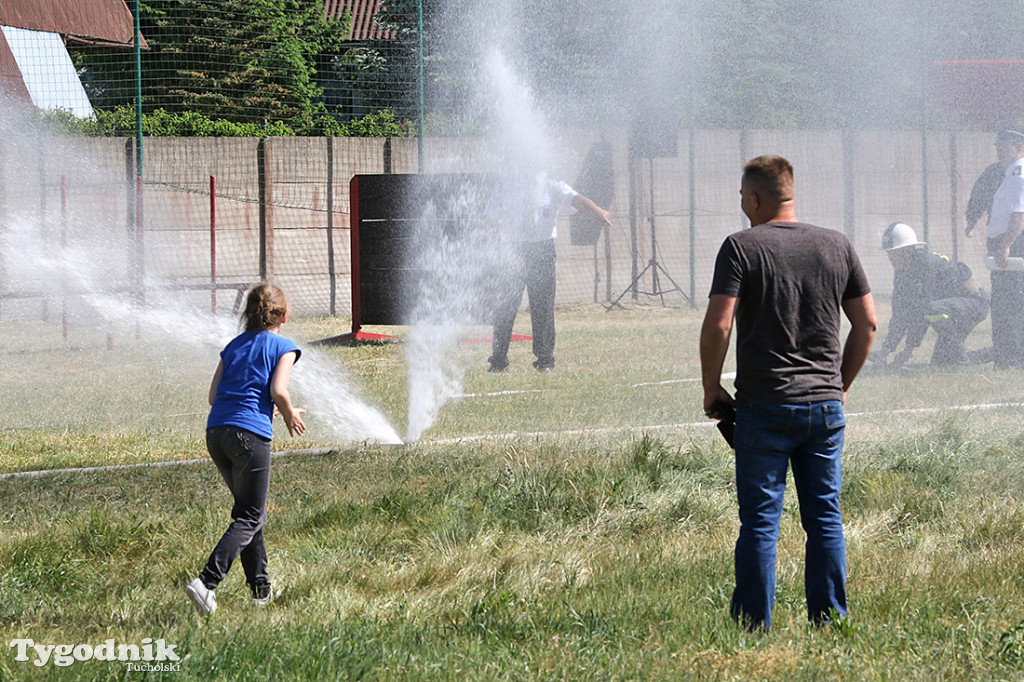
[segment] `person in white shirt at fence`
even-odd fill
[[[509,175],[499,179],[492,191],[484,211],[484,215],[497,223],[500,252],[497,299],[494,312],[492,353],[489,359],[489,372],[502,372],[508,368],[508,352],[514,323],[525,289],[528,295],[533,337],[534,367],[540,371],[553,371],[555,336],[554,312],[556,279],[556,255],[557,213],[564,207],[592,212],[608,225],[612,225],[609,212],[561,181],[553,179],[542,172],[535,175]]]
[[[994,260],[991,275],[991,302],[993,359],[997,367],[1024,367],[1024,268],[1013,268],[1015,259],[1024,257],[1024,239],[1020,238],[1024,228],[1024,133],[1013,130],[1002,130],[996,136],[996,147],[998,158],[1006,167],[1002,182],[996,192],[989,214],[987,233],[987,247],[989,256]]]

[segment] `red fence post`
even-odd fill
[[[210,251],[211,301],[211,313],[215,315],[217,311],[216,267],[216,199],[215,176],[211,174],[210,179]]]

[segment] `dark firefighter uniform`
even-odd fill
[[[921,249],[916,250],[908,266],[895,272],[892,305],[892,315],[883,347],[886,353],[893,353],[901,341],[906,338],[905,349],[916,349],[930,325],[938,334],[931,360],[932,365],[946,365],[964,362],[966,358],[964,343],[971,331],[988,315],[989,305],[987,294],[981,289],[968,266],[945,256]]]

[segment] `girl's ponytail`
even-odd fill
[[[273,328],[281,324],[288,307],[286,296],[282,290],[276,286],[266,282],[261,282],[248,291],[245,308],[241,318],[245,321],[245,331],[259,331]]]

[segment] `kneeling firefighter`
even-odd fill
[[[882,250],[886,251],[895,272],[892,302],[892,315],[882,348],[871,355],[872,359],[893,366],[900,366],[909,360],[931,326],[938,335],[931,358],[931,365],[965,364],[968,358],[963,344],[970,333],[989,314],[989,299],[966,264],[943,255],[929,252],[912,227],[899,221],[889,225],[883,233]],[[905,338],[904,348],[888,364],[887,359]]]

